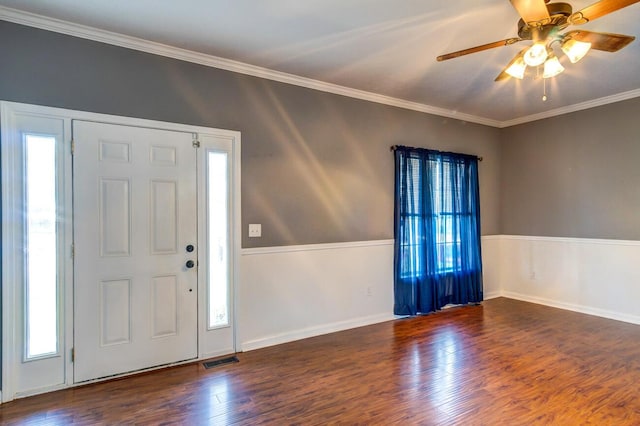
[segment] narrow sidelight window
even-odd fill
[[[207,156],[207,228],[208,262],[208,325],[210,329],[229,325],[229,296],[228,291],[229,285],[228,250],[229,245],[228,222],[228,190],[229,186],[228,153],[211,151]]]
[[[26,359],[58,354],[58,266],[57,244],[56,155],[56,137],[27,134],[25,138],[25,214],[25,258],[25,307]]]

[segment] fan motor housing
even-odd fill
[[[561,3],[550,3],[546,5],[550,16],[550,18],[534,22],[524,22],[521,18],[518,22],[518,35],[521,39],[532,40],[543,40],[547,38],[550,33],[559,31],[565,28],[569,25],[568,20],[572,13],[572,8],[571,4],[559,2]]]

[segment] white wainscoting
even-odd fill
[[[636,324],[640,324],[640,241],[564,238],[502,235],[483,240],[483,257],[485,276],[485,294],[497,295],[594,315]]]
[[[500,284],[500,262],[501,236],[483,236],[481,240],[482,247],[483,269],[483,295],[485,300],[502,296]]]
[[[394,319],[393,310],[393,240],[372,241],[247,249],[242,250],[240,267],[241,275],[238,293],[238,349],[245,351]],[[501,237],[497,236],[484,236],[482,240],[484,256],[488,258],[484,273],[485,299],[500,296],[498,258],[500,254]]]
[[[393,240],[249,249],[243,249],[241,259],[241,279],[238,297],[238,348],[245,351],[393,319]],[[484,281],[484,298],[506,297],[633,323],[640,325],[640,241],[607,240],[526,236],[495,235],[482,237]]]
[[[385,321],[393,319],[393,240],[374,241],[247,249],[242,250],[240,267],[241,273],[237,316],[239,349],[245,351],[328,333]]]

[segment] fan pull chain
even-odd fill
[[[540,66],[537,66],[536,69],[536,78],[540,78],[543,80],[543,93],[542,100],[543,102],[547,100],[546,91],[546,78],[542,77],[542,79],[540,73]]]

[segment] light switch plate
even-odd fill
[[[251,238],[260,237],[261,237],[261,224],[249,224],[248,236]]]

